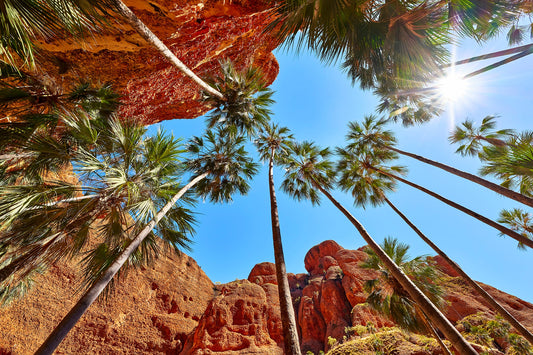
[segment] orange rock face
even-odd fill
[[[209,304],[196,329],[187,342],[185,347],[184,354],[204,354],[214,352],[229,354],[243,352],[250,354],[282,354],[282,350],[271,336],[270,331],[277,333],[281,325],[279,315],[279,303],[277,299],[277,288],[271,284],[267,284],[267,292],[260,286],[244,280],[240,280],[221,286],[219,293]]]
[[[213,285],[193,260],[184,255],[180,258],[161,258],[153,268],[133,271],[126,275],[108,301],[93,305],[61,346],[58,353],[69,354],[79,353],[120,354],[146,353],[155,354],[282,354],[283,339],[274,264],[261,262],[253,268],[247,280],[240,280],[223,285]],[[390,321],[366,306],[362,283],[376,277],[375,273],[358,266],[365,257],[363,250],[346,250],[333,241],[326,241],[311,249],[305,259],[307,268],[312,274],[288,274],[297,320],[302,352],[327,350],[329,337],[341,340],[347,327],[372,322],[376,328],[395,325]],[[73,292],[77,285],[76,266],[63,266],[54,268],[42,278],[33,293],[0,311],[0,354],[31,354],[74,303]],[[480,312],[491,318],[494,314],[478,296],[458,278],[450,274],[445,283],[449,305],[445,312],[448,318],[455,322],[466,316]],[[533,328],[533,305],[489,286],[482,285],[526,327]],[[440,261],[443,271],[448,267]]]
[[[192,258],[184,254],[180,257],[161,258],[154,267],[128,272],[107,300],[94,303],[59,347],[57,354],[84,354],[88,353],[109,354],[136,354],[144,353],[161,354],[180,353],[188,335],[194,330],[213,296],[213,284]],[[38,280],[35,288],[24,298],[14,302],[8,307],[0,310],[0,354],[32,354],[75,303],[80,295],[75,296],[75,291],[79,284],[77,272],[80,268],[76,265],[61,265],[52,268],[49,272]]]
[[[197,85],[172,66],[128,25],[118,22],[113,22],[115,29],[96,38],[82,47],[76,42],[57,41],[43,45],[41,64],[44,70],[62,85],[71,85],[83,80],[95,82],[110,82],[121,93],[123,105],[121,114],[127,117],[135,117],[148,124],[170,119],[199,117],[210,109],[199,101],[201,95]],[[180,0],[157,0],[153,1],[125,0],[125,2],[136,14],[179,58],[201,78],[218,76],[221,60],[231,59],[239,69],[252,64],[261,69],[268,85],[274,80],[278,72],[278,64],[271,52],[278,44],[270,35],[262,33],[268,21],[269,9],[274,3],[262,0],[247,1],[201,0],[195,2]]]

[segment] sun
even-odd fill
[[[462,76],[455,73],[447,73],[449,74],[438,81],[436,86],[438,91],[439,96],[444,100],[450,102],[455,102],[459,101],[464,98],[467,93],[467,83]]]

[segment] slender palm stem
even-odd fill
[[[505,59],[484,67],[478,70],[469,73],[461,77],[461,80],[465,80],[486,72],[521,58],[533,53],[533,46],[530,46],[521,52]],[[436,86],[431,86],[431,87],[416,89],[407,90],[397,93],[401,95],[406,95],[420,93],[429,92],[437,90],[439,88]]]
[[[158,49],[162,55],[168,59],[171,63],[206,91],[215,96],[223,100],[223,95],[201,79],[193,72],[181,61],[177,58],[163,42],[120,0],[115,0],[115,4],[119,12],[138,33],[147,41]]]
[[[423,187],[400,177],[377,168],[372,166],[368,167],[384,175],[391,177],[395,179],[419,190],[431,196],[436,198],[445,203],[479,220],[516,240],[521,243],[530,247],[533,248],[533,240],[527,238],[510,229],[503,226],[495,222],[490,219],[479,214],[475,212],[436,193]]]
[[[437,246],[414,225],[392,202],[385,197],[383,198],[387,203],[415,232],[422,239],[456,271],[468,284],[478,292],[488,304],[492,307],[522,335],[526,339],[533,345],[533,334],[527,329],[511,314],[474,280],[470,278],[466,272],[445,253]]]
[[[52,354],[61,342],[85,312],[96,299],[130,256],[155,227],[160,220],[165,216],[176,202],[191,188],[197,183],[208,175],[209,171],[198,176],[182,188],[178,192],[157,214],[143,229],[122,252],[117,258],[80,299],[76,304],[49,336],[36,352],[36,355]]]
[[[36,154],[32,153],[19,153],[17,154],[4,154],[0,155],[0,160],[9,160],[22,158],[34,156]]]
[[[274,184],[273,167],[274,147],[271,150],[271,157],[269,161],[269,186],[271,209],[271,219],[275,259],[276,273],[281,312],[281,316],[284,338],[284,353],[288,355],[301,355],[295,316],[287,277],[281,235],[278,210]]]
[[[463,80],[473,77],[493,69],[511,62],[531,54],[533,53],[533,47],[530,47],[525,50],[524,51],[514,55],[505,59],[492,64],[475,71],[463,76],[462,79]]]
[[[428,318],[416,303],[414,306],[419,317],[421,319],[425,326],[427,330],[431,332],[433,336],[439,344],[445,354],[452,355],[452,354],[448,348],[444,343],[440,337],[436,330],[431,323]]]
[[[499,51],[490,53],[461,60],[448,64],[442,66],[443,68],[448,67],[453,67],[459,65],[471,63],[476,61],[488,59],[516,53],[525,51],[533,48],[533,44],[528,44],[522,46],[511,48],[504,50]]]
[[[439,168],[453,174],[476,183],[509,198],[522,203],[533,208],[533,198],[526,196],[477,176],[457,169],[452,167],[426,158],[412,153],[407,152],[391,146],[385,145],[380,145],[387,149],[394,151],[398,153],[415,159],[425,163]]]
[[[312,182],[352,223],[369,246],[383,262],[387,268],[391,272],[393,276],[409,294],[412,298],[428,316],[431,320],[461,354],[478,354],[473,348],[451,323],[431,302],[416,286],[396,264],[392,260],[373,239],[368,233],[360,222],[354,217],[337,201],[328,192],[315,182]]]

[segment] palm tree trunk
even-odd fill
[[[508,55],[529,50],[533,48],[533,44],[530,44],[517,47],[499,51],[490,53],[483,55],[473,57],[466,59],[460,60],[453,63],[447,64],[442,66],[443,68],[456,66],[459,65],[471,63],[477,61],[482,60],[499,57],[501,56]]]
[[[432,333],[433,336],[439,344],[445,354],[452,355],[452,354],[448,348],[444,343],[431,323],[427,317],[417,304],[414,305],[419,318],[423,321],[423,322],[426,327],[427,330]]]
[[[530,47],[519,53],[505,59],[492,64],[475,71],[463,76],[462,79],[463,80],[470,78],[501,66],[521,58],[531,54],[533,53],[533,47]]]
[[[444,164],[401,150],[391,146],[384,145],[385,148],[406,156],[410,157],[425,163],[439,168],[453,174],[476,183],[485,187],[502,195],[522,203],[533,208],[533,198],[528,197],[519,193],[496,184],[475,175],[465,172]]]
[[[269,164],[269,186],[271,210],[271,217],[273,240],[275,259],[276,273],[278,288],[284,343],[284,354],[291,355],[301,355],[295,316],[287,277],[281,236],[277,202],[274,185],[273,168],[273,161],[274,151],[272,148]]]
[[[422,239],[456,271],[464,280],[482,296],[485,301],[519,332],[527,340],[533,345],[533,334],[517,320],[511,314],[474,280],[469,277],[467,273],[463,271],[461,267],[452,260],[437,246],[414,225],[391,201],[384,197],[385,200],[389,205],[420,237]]]
[[[76,304],[49,336],[36,352],[36,355],[52,354],[64,338],[77,322],[89,307],[96,299],[130,256],[164,216],[181,197],[191,188],[210,173],[206,172],[198,176],[182,188],[157,214],[151,222],[146,225],[143,229],[124,250],[80,299]]]
[[[16,154],[4,154],[0,155],[0,160],[7,160],[18,159],[28,157],[36,155],[32,153],[18,153]]]
[[[115,0],[115,5],[118,11],[139,34],[149,43],[158,49],[162,55],[168,59],[171,63],[206,91],[212,95],[222,99],[224,98],[222,94],[209,85],[201,79],[193,72],[171,52],[169,48],[131,11],[121,0]]]
[[[527,238],[495,222],[490,219],[479,214],[459,204],[447,199],[442,196],[423,187],[406,180],[395,175],[374,167],[370,166],[368,167],[382,174],[393,178],[408,185],[426,193],[455,208],[473,217],[498,230],[502,233],[507,235],[521,243],[530,247],[533,248],[533,240]]]
[[[324,189],[314,181],[314,185],[343,213],[357,229],[362,237],[385,265],[395,278],[409,294],[429,318],[443,333],[446,337],[454,346],[460,354],[478,354],[474,349],[450,322],[431,302],[390,258],[372,238],[367,232],[361,223],[354,217],[337,201]]]

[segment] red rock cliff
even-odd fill
[[[107,301],[93,305],[62,344],[58,353],[71,354],[75,353],[124,354],[142,353],[159,354],[282,354],[282,339],[277,288],[273,263],[262,263],[255,266],[247,280],[239,280],[223,285],[214,285],[190,257],[183,257],[161,258],[154,267],[130,272]],[[306,274],[288,274],[297,318],[303,353],[327,350],[329,337],[341,340],[347,327],[372,322],[376,327],[393,326],[391,322],[372,311],[364,303],[366,296],[362,288],[363,281],[376,277],[372,272],[357,265],[366,257],[362,250],[346,250],[330,239],[314,247],[307,253],[305,260]],[[77,286],[76,266],[63,265],[54,268],[40,280],[37,287],[25,298],[0,311],[0,354],[29,354],[33,352],[74,303],[73,292]],[[481,311],[489,317],[494,314],[479,296],[452,273],[446,285],[449,305],[445,313],[453,322]],[[533,328],[533,305],[489,286],[483,286],[527,327]],[[402,354],[415,353],[407,338],[398,347],[407,349]],[[436,258],[445,272],[447,266]]]
[[[122,95],[122,115],[137,117],[148,124],[170,119],[199,117],[209,109],[197,101],[201,97],[197,85],[172,66],[154,49],[126,24],[113,21],[114,29],[103,35],[98,36],[81,47],[79,43],[71,41],[60,41],[44,44],[41,63],[43,69],[61,85],[71,85],[84,79],[96,82],[111,82]],[[125,0],[125,2],[148,27],[190,68],[201,78],[213,77],[219,73],[219,61],[228,58],[239,68],[252,64],[260,68],[269,84],[274,80],[278,72],[278,64],[271,52],[277,45],[271,36],[263,33],[273,3],[267,0],[200,0],[195,2],[187,0]]]

